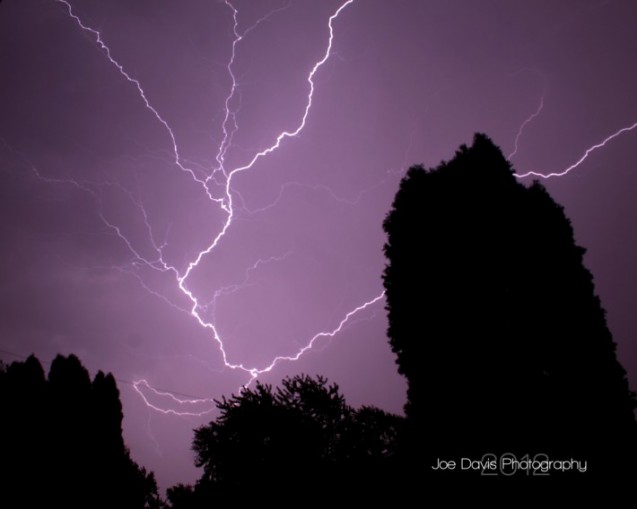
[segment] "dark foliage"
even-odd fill
[[[404,452],[409,461],[417,459],[419,466],[411,482],[429,475],[437,458],[480,458],[485,454],[546,455],[551,459],[587,459],[589,472],[579,479],[620,478],[635,474],[635,398],[629,391],[625,372],[617,361],[614,344],[589,272],[582,263],[585,250],[575,244],[570,222],[542,185],[536,182],[527,188],[518,181],[499,149],[485,135],[476,135],[472,147],[462,146],[453,159],[432,170],[412,167],[402,182],[384,226],[389,238],[385,247],[388,264],[384,274],[391,346],[397,357],[398,370],[408,379],[407,425]]]
[[[193,446],[197,466],[203,467],[204,472],[194,489],[180,485],[168,491],[168,498],[175,509],[206,506],[216,501],[232,498],[245,502],[249,500],[290,500],[297,496],[306,501],[310,498],[327,498],[340,493],[355,493],[371,486],[380,491],[389,474],[397,435],[402,419],[375,408],[365,407],[357,410],[349,407],[335,384],[329,385],[323,377],[298,376],[284,379],[278,388],[260,384],[237,395],[217,402],[221,415],[214,421],[196,430]]]
[[[112,375],[99,372],[93,382],[76,356],[57,356],[52,364],[47,379],[39,361],[32,355],[24,362],[15,362],[0,370],[0,407],[2,411],[0,435],[0,466],[2,473],[2,507],[57,507],[152,508],[160,505],[154,476],[132,461],[123,441],[121,425],[123,416],[117,385]]]

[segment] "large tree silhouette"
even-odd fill
[[[196,430],[193,445],[197,466],[203,467],[203,474],[194,489],[181,485],[168,490],[168,497],[174,508],[206,507],[218,500],[261,501],[275,499],[279,502],[286,500],[334,497],[338,494],[370,492],[370,486],[380,490],[387,482],[397,434],[402,422],[401,418],[372,407],[353,408],[347,405],[336,384],[328,384],[326,378],[302,375],[284,379],[276,389],[259,383],[235,396],[216,402],[221,414],[216,420]]]
[[[4,507],[83,507],[110,508],[115,507],[137,509],[157,507],[161,505],[153,474],[147,472],[132,460],[122,438],[122,409],[115,380],[111,374],[98,373],[92,383],[87,372],[76,356],[63,357],[58,355],[52,363],[47,379],[39,361],[32,355],[24,362],[15,362],[0,370],[0,469],[2,473],[3,488],[0,503]]]
[[[417,475],[426,475],[438,458],[480,458],[485,454],[546,455],[551,459],[577,459],[589,461],[586,479],[635,473],[635,400],[628,388],[625,372],[616,359],[615,347],[589,271],[582,265],[585,250],[575,244],[571,225],[563,210],[537,181],[528,187],[518,182],[502,153],[486,136],[477,134],[471,147],[462,146],[453,159],[431,170],[413,166],[404,178],[383,226],[388,235],[385,251],[388,262],[384,275],[389,323],[388,334],[400,371],[408,381],[406,454],[423,465]]]

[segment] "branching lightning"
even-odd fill
[[[172,392],[162,391],[154,388],[144,379],[133,381],[133,387],[148,407],[158,412],[166,415],[187,416],[201,416],[211,412],[214,408],[214,400],[206,398],[194,398],[186,397],[182,398],[178,397]],[[185,406],[189,410],[175,410],[171,408],[163,408],[153,403],[148,397],[145,391],[147,391],[160,399],[167,401],[171,404],[178,406],[182,408]],[[202,410],[197,410],[197,407],[203,406],[207,407]]]
[[[210,308],[210,314],[213,324],[216,320],[216,312],[217,300],[222,297],[228,295],[233,294],[249,286],[250,282],[251,274],[260,267],[275,262],[281,262],[288,258],[292,253],[288,252],[281,256],[275,256],[265,259],[259,259],[251,266],[245,270],[244,279],[240,282],[224,286],[215,290],[212,300],[206,305],[202,305],[201,308],[205,310]]]
[[[263,264],[282,260],[289,255],[259,259],[244,271],[244,279],[237,283],[221,287],[214,292],[212,300],[201,302],[188,285],[190,278],[206,257],[215,251],[231,228],[238,211],[257,214],[277,205],[288,187],[298,186],[324,191],[337,201],[353,205],[357,204],[363,194],[372,189],[365,190],[352,200],[342,199],[326,186],[289,182],[283,185],[274,202],[257,209],[249,210],[238,190],[233,187],[233,178],[241,172],[256,171],[256,165],[270,154],[280,149],[286,140],[297,137],[304,129],[313,106],[315,87],[315,76],[333,54],[334,24],[343,11],[356,0],[345,0],[327,20],[328,37],[325,50],[309,71],[306,78],[308,92],[296,126],[277,134],[270,145],[256,152],[244,163],[230,168],[226,167],[227,155],[240,128],[237,118],[238,108],[235,104],[241,100],[240,86],[235,71],[238,49],[246,36],[275,14],[289,8],[289,3],[263,16],[246,29],[239,31],[239,11],[230,0],[223,0],[222,5],[230,11],[232,40],[229,57],[225,69],[230,82],[229,90],[223,102],[223,119],[220,125],[221,139],[209,167],[189,163],[180,153],[177,136],[167,120],[152,103],[140,80],[131,75],[120,61],[115,58],[100,31],[86,24],[76,13],[68,0],[54,0],[62,5],[68,16],[81,31],[93,40],[106,59],[127,82],[131,84],[152,116],[165,130],[171,145],[170,161],[186,176],[202,188],[208,200],[224,217],[221,227],[211,235],[211,240],[180,268],[169,263],[164,255],[165,242],[160,242],[154,232],[143,202],[121,184],[85,182],[70,179],[53,179],[42,175],[34,168],[37,177],[49,183],[73,185],[78,189],[91,195],[96,201],[99,217],[107,229],[118,237],[131,255],[132,259],[126,267],[116,267],[120,272],[133,275],[147,291],[175,309],[188,314],[201,327],[210,333],[219,350],[224,366],[229,369],[243,371],[248,377],[245,386],[250,386],[260,375],[272,371],[281,361],[293,362],[315,347],[321,338],[331,338],[337,335],[352,321],[353,317],[384,299],[384,291],[348,312],[334,329],[317,333],[293,354],[276,356],[265,366],[250,366],[230,358],[216,324],[216,303],[220,297],[236,292],[249,285],[251,273]],[[98,186],[115,185],[130,201],[143,219],[152,253],[148,255],[128,237],[122,227],[109,219],[97,191]],[[163,414],[200,416],[214,409],[213,399],[202,398],[178,397],[174,393],[153,388],[146,379],[133,381],[133,387],[148,407]],[[146,284],[138,269],[143,268],[173,276],[177,287],[187,302],[186,306],[178,305]],[[533,176],[545,179],[564,176],[582,165],[591,153],[605,146],[617,137],[637,128],[637,122],[613,133],[600,142],[588,148],[579,159],[564,170],[548,173],[533,171],[515,175],[520,179]],[[544,85],[538,106],[534,112],[523,121],[515,135],[513,151],[508,155],[509,160],[517,154],[520,140],[525,130],[543,111],[547,85],[544,77]],[[156,402],[168,402],[170,409]]]
[[[589,147],[578,160],[566,168],[560,171],[545,173],[537,171],[530,171],[520,174],[516,174],[516,178],[539,177],[545,179],[557,177],[563,177],[583,164],[591,153],[606,146],[611,141],[623,134],[631,131],[637,128],[637,122],[633,124],[620,129],[609,135],[600,142]],[[525,129],[532,122],[540,115],[543,110],[548,86],[548,81],[545,75],[540,71],[536,69],[523,69],[516,72],[529,71],[536,73],[541,77],[543,83],[542,92],[538,106],[536,110],[524,120],[518,129],[514,141],[514,147],[511,153],[508,154],[507,159],[511,160],[517,153],[519,149],[519,143]]]
[[[80,18],[75,14],[71,5],[67,0],[54,0],[66,6],[69,15],[83,31],[93,36],[95,41],[103,52],[109,61],[127,81],[133,84],[137,90],[146,107],[164,127],[168,134],[171,140],[174,157],[174,164],[183,171],[191,175],[192,179],[202,185],[211,201],[220,201],[212,196],[208,190],[206,182],[200,179],[193,170],[183,164],[179,151],[175,134],[169,124],[151,104],[140,82],[136,79],[130,76],[121,63],[120,63],[112,57],[110,48],[104,42],[100,32],[84,24]]]
[[[312,348],[320,338],[330,338],[342,331],[352,317],[383,299],[384,292],[348,312],[334,330],[318,332],[300,349],[294,354],[277,356],[265,367],[251,367],[229,359],[223,340],[214,323],[214,307],[216,299],[222,295],[238,290],[248,283],[250,272],[261,264],[282,259],[275,258],[260,260],[248,268],[243,282],[218,289],[211,303],[201,304],[187,284],[188,279],[204,258],[215,250],[231,227],[235,214],[234,198],[239,194],[232,186],[233,177],[239,173],[253,169],[258,161],[280,148],[285,139],[295,137],[304,129],[312,107],[315,88],[314,76],[331,56],[334,37],[334,23],[344,9],[355,1],[345,0],[328,19],[327,27],[329,34],[326,49],[322,56],[313,66],[307,76],[308,93],[299,123],[294,129],[284,131],[278,134],[271,145],[255,153],[246,164],[229,169],[225,166],[227,152],[238,129],[236,113],[232,106],[239,87],[234,69],[238,46],[247,34],[275,13],[288,8],[289,3],[261,18],[243,32],[239,32],[239,12],[229,0],[223,0],[231,12],[233,40],[231,46],[231,53],[226,68],[230,81],[230,90],[224,102],[224,116],[221,124],[222,136],[215,156],[216,166],[203,178],[187,164],[180,154],[176,135],[167,121],[152,104],[140,81],[128,73],[120,62],[114,58],[101,33],[83,22],[67,0],[54,0],[65,6],[69,16],[83,32],[91,36],[110,63],[122,77],[134,86],[145,106],[165,129],[172,145],[172,162],[195,182],[202,186],[209,200],[218,206],[226,216],[222,226],[207,247],[196,254],[183,271],[165,261],[162,250],[164,246],[156,241],[143,204],[135,200],[131,193],[125,191],[139,210],[144,220],[156,257],[152,259],[145,257],[124,234],[119,226],[109,221],[100,206],[99,216],[106,226],[120,238],[134,258],[131,267],[144,266],[156,271],[173,274],[180,292],[189,300],[191,306],[188,312],[202,328],[209,330],[218,346],[225,367],[243,371],[250,376],[245,386],[251,384],[259,375],[271,371],[281,361],[295,361]],[[153,389],[146,379],[134,381],[133,386],[148,407],[165,414],[182,415],[202,415],[211,411],[212,407],[201,410],[191,408],[203,405],[212,405],[213,399],[178,398],[172,393]],[[93,196],[99,205],[101,201],[92,186],[73,180],[57,180],[43,177],[36,171],[38,177],[48,182],[71,184]],[[184,410],[165,409],[152,402],[149,398],[150,393],[160,399],[167,399]],[[184,310],[148,287],[140,276],[131,269],[122,269],[135,275],[144,288],[180,311]],[[223,198],[215,197],[210,189],[211,184],[223,187]],[[205,320],[203,314],[212,305],[212,321]]]
[[[245,205],[245,201],[239,192],[235,191],[236,195],[242,203],[241,207],[242,211],[249,215],[253,215],[262,213],[277,206],[281,201],[287,189],[292,188],[305,188],[316,192],[320,191],[325,193],[335,202],[351,206],[355,206],[359,204],[364,195],[379,187],[386,182],[386,178],[358,192],[354,198],[350,199],[344,198],[338,195],[328,186],[321,184],[314,185],[295,181],[287,182],[282,185],[276,198],[271,202],[258,208],[250,209]]]

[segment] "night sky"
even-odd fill
[[[91,372],[112,371],[118,379],[125,413],[124,433],[134,459],[155,472],[162,487],[196,480],[191,449],[192,429],[215,418],[214,399],[236,391],[279,357],[293,357],[314,340],[297,361],[282,360],[258,379],[271,384],[294,373],[322,374],[339,384],[351,405],[371,404],[401,413],[407,385],[397,373],[387,339],[381,276],[384,265],[382,224],[405,169],[413,164],[436,165],[479,131],[488,134],[511,158],[517,172],[560,173],[590,153],[566,175],[543,181],[573,222],[578,243],[588,249],[585,261],[592,274],[632,388],[637,390],[637,262],[637,152],[637,72],[635,66],[637,4],[632,0],[411,0],[364,0],[346,1],[76,0],[69,5],[55,0],[5,0],[0,6],[0,355],[8,362],[33,352],[46,363],[58,353],[76,353]],[[593,148],[624,128],[605,145]]]

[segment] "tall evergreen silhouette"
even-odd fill
[[[388,262],[384,275],[389,323],[388,333],[400,372],[408,380],[407,430],[404,453],[421,464],[417,476],[435,475],[429,467],[439,459],[482,458],[484,454],[544,455],[555,460],[574,458],[588,461],[585,479],[635,475],[636,446],[635,399],[628,387],[625,371],[617,361],[614,344],[589,271],[583,266],[584,249],[576,245],[571,224],[564,212],[538,181],[527,187],[517,180],[509,163],[488,137],[477,133],[471,147],[461,146],[452,160],[428,171],[420,166],[409,168],[383,226],[388,236],[385,251]]]
[[[0,469],[2,473],[3,488],[0,503],[1,507],[81,507],[110,508],[114,507],[136,509],[160,507],[162,503],[158,496],[154,476],[138,466],[131,458],[122,438],[122,409],[116,382],[112,375],[99,372],[92,382],[87,371],[75,355],[65,357],[58,355],[53,361],[47,379],[39,361],[32,355],[24,362],[15,362],[0,370]]]

